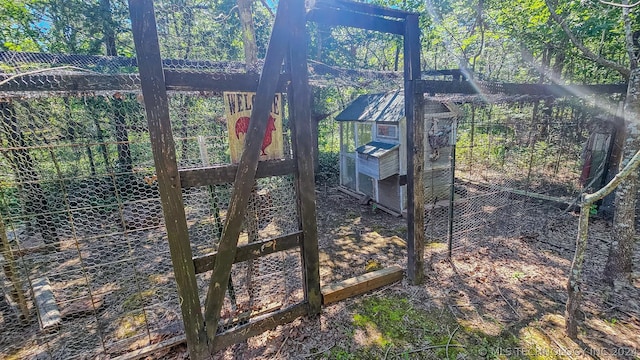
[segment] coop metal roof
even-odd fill
[[[399,122],[405,116],[404,107],[404,93],[400,90],[390,92],[374,94],[367,94],[361,95],[357,98],[339,114],[336,116],[335,120],[340,121],[378,122]]]
[[[370,156],[374,157],[379,158],[391,152],[400,146],[398,144],[394,144],[375,141],[372,141],[368,143],[357,148],[356,152]]]

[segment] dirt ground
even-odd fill
[[[448,258],[446,244],[428,243],[425,253],[425,284],[413,287],[405,280],[368,293],[324,307],[321,315],[314,318],[301,318],[238,344],[216,354],[215,359],[442,359],[640,359],[640,257],[636,251],[635,272],[630,280],[617,283],[613,288],[603,283],[601,277],[611,236],[611,226],[606,220],[594,218],[591,223],[579,342],[574,342],[565,336],[563,315],[566,298],[565,286],[573,252],[578,216],[548,204],[536,203],[521,213],[506,213],[487,226],[488,230],[456,241],[452,259]],[[323,189],[317,192],[322,284],[326,284],[365,273],[368,269],[398,265],[406,268],[406,224],[404,218],[396,218],[333,189]],[[153,358],[188,358],[186,347],[182,346],[156,354]]]

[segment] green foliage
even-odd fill
[[[384,297],[379,298],[371,297],[364,300],[353,318],[354,325],[364,329],[371,328],[379,331],[381,337],[375,341],[382,348],[392,345],[401,346],[411,343],[427,342],[433,344],[446,344],[449,339],[446,328],[438,315],[429,313],[418,309],[406,298]],[[449,357],[455,359],[459,348],[449,348]],[[437,349],[436,354],[441,358],[445,356],[445,349]],[[452,340],[453,345],[458,341]]]
[[[473,135],[473,145],[471,132],[462,132],[458,137],[456,148],[456,158],[460,160],[460,165],[471,162],[478,161],[482,161],[488,168],[499,168],[503,166],[508,149],[505,145],[505,137],[495,136],[485,133],[477,133]]]
[[[19,190],[16,186],[12,186],[11,183],[0,180],[0,217],[7,217],[9,214],[14,215],[19,214],[20,210],[20,195]]]
[[[319,161],[319,165],[318,170],[316,173],[316,182],[323,185],[336,186],[339,182],[339,154],[336,152],[323,152],[321,151],[318,155]]]
[[[358,359],[357,355],[350,352],[345,349],[338,347],[337,348],[333,348],[330,353],[328,358],[330,359],[341,360],[353,360]]]
[[[25,51],[39,51],[39,42],[41,35],[37,29],[33,26],[34,20],[34,16],[28,9],[33,5],[34,1],[30,0],[17,1],[13,0],[2,0],[0,3],[0,50]]]

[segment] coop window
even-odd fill
[[[364,124],[357,124],[357,136],[356,141],[357,147],[368,143],[373,140],[372,135],[372,124],[362,123]]]
[[[380,138],[394,139],[398,139],[398,126],[396,125],[382,124],[377,124],[377,137]]]

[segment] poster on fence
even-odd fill
[[[244,140],[248,130],[251,113],[255,99],[255,92],[225,92],[223,93],[229,138],[229,145],[231,160],[234,164],[239,162],[244,146]],[[280,159],[284,156],[283,145],[282,110],[282,94],[277,93],[274,97],[270,113],[267,122],[266,132],[261,145],[261,149],[260,160]]]

